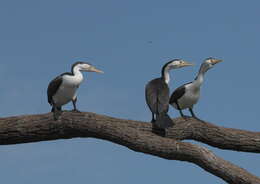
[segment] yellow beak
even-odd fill
[[[194,64],[192,63],[186,62],[188,61],[183,61],[181,64],[182,67],[190,66],[194,66]]]
[[[94,67],[92,67],[91,70],[92,72],[103,73],[105,73],[101,70],[97,69]]]
[[[210,62],[214,65],[218,63],[223,61],[224,60],[214,59]]]

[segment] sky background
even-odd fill
[[[103,70],[106,74],[84,73],[85,79],[78,92],[78,106],[81,111],[87,111],[127,119],[150,121],[151,116],[144,99],[144,86],[150,80],[159,76],[161,68],[169,59],[180,58],[193,62],[197,66],[171,71],[170,90],[194,79],[201,63],[204,59],[210,56],[225,60],[208,72],[201,91],[201,98],[194,110],[200,118],[222,126],[256,131],[260,131],[258,96],[260,89],[259,79],[260,17],[260,1],[256,0],[247,1],[205,0],[166,0],[162,1],[146,0],[133,0],[129,1],[115,0],[79,0],[67,1],[55,0],[36,1],[0,0],[0,75],[1,89],[0,94],[1,106],[0,115],[5,117],[26,114],[37,114],[51,111],[47,102],[46,91],[49,81],[59,74],[70,70],[71,64],[78,60],[84,60]],[[0,146],[0,178],[6,184],[40,184],[53,183],[72,184],[89,183],[93,184],[106,183],[120,184],[145,183],[153,184],[164,183],[210,183],[221,184],[225,182],[196,166],[187,162],[171,161],[131,151],[124,147],[105,141],[94,139],[73,139],[4,146]],[[209,147],[219,156],[238,165],[259,176],[260,164],[259,154],[237,152],[221,150]],[[179,116],[178,112],[172,109],[168,113],[173,117]],[[73,105],[69,104],[64,109],[71,109]]]

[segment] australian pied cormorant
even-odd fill
[[[194,65],[180,59],[176,59],[168,62],[162,67],[161,73],[161,77],[159,78],[154,79],[149,82],[148,83],[145,88],[145,92],[146,102],[149,108],[152,113],[152,122],[154,126],[163,129],[167,128],[173,125],[173,123],[171,119],[167,114],[169,105],[169,89],[168,84],[170,80],[169,70]]]
[[[197,103],[199,99],[200,95],[200,86],[202,85],[204,78],[204,74],[216,64],[222,61],[222,60],[211,58],[207,58],[201,65],[200,69],[197,76],[194,81],[183,85],[176,89],[172,94],[170,98],[170,103],[175,109],[179,110],[180,113],[183,118],[184,116],[182,110],[188,108],[192,116],[196,118],[196,116],[193,111],[193,105]]]
[[[83,75],[81,71],[82,71],[102,73],[104,72],[95,68],[95,67],[88,63],[84,62],[76,62],[72,65],[71,70],[71,72],[64,73],[58,76],[50,82],[47,91],[48,101],[49,103],[52,107],[52,111],[54,114],[54,119],[57,120],[58,116],[61,112],[63,104],[64,105],[71,101],[73,102],[74,111],[78,111],[76,106],[77,96],[76,92],[80,84],[82,83],[83,79]]]

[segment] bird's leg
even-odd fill
[[[191,109],[190,107],[189,110],[193,118],[198,119],[200,118],[197,118],[197,117],[193,111],[192,107]]]
[[[80,112],[77,108],[76,106],[77,98],[76,96],[72,101],[74,109],[72,110],[75,112]]]
[[[62,107],[56,107],[58,111],[62,112]]]
[[[152,132],[156,134],[164,137],[166,134],[165,129],[163,129],[159,127],[155,124],[155,122],[157,118],[157,114],[155,114],[156,118],[155,119],[153,112],[152,115],[152,122],[151,120],[152,124]]]
[[[154,113],[152,113],[152,118],[151,123],[154,123],[155,121]]]
[[[184,119],[185,117],[183,113],[182,110],[179,109],[180,114]]]
[[[56,107],[58,106],[53,105],[52,111],[53,113],[53,117],[55,121],[59,119],[59,117],[61,114],[61,107]]]
[[[176,104],[181,116],[184,118],[185,118],[185,117],[177,101]]]

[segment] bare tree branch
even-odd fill
[[[245,170],[233,164],[218,157],[206,148],[189,143],[177,141],[172,138],[159,136],[151,132],[151,124],[138,121],[125,120],[99,115],[92,113],[80,113],[64,112],[61,119],[57,121],[53,121],[52,114],[31,115],[3,118],[0,119],[0,144],[13,144],[60,139],[67,139],[77,137],[92,137],[107,140],[127,147],[134,151],[141,152],[167,159],[172,160],[188,161],[197,165],[216,176],[217,176],[229,183],[236,184],[260,184],[260,178],[249,173]],[[221,130],[226,132],[230,131],[234,137],[239,136],[234,133],[243,133],[252,140],[256,133],[242,131],[231,129],[220,128],[207,123],[203,124],[197,120],[191,119],[184,122],[179,119],[175,119],[176,127],[167,131],[167,135],[180,139],[191,138],[205,142],[212,145],[219,142],[212,140],[219,135],[226,136],[224,133],[220,134]],[[225,147],[226,143],[222,143],[222,147],[226,149],[237,148],[237,146],[231,147],[229,146]],[[221,141],[229,141],[230,144],[234,144],[229,139],[221,139]],[[246,152],[245,147],[242,143],[243,146],[238,146]],[[219,129],[216,134],[214,134],[214,129]],[[201,133],[201,137],[207,136],[203,138],[198,138]],[[202,129],[202,125],[208,127]],[[255,151],[249,145],[249,149]],[[197,134],[196,131],[202,132]],[[219,148],[220,144],[216,144]],[[196,125],[193,128],[193,123]],[[236,140],[234,145],[237,145]],[[208,129],[212,129],[210,132]]]
[[[210,123],[192,118],[188,118],[185,120],[182,118],[178,118],[174,120],[175,126],[167,131],[167,137],[169,137],[180,140],[189,139],[196,140],[218,148],[231,150],[249,152],[260,153],[260,132],[254,132],[248,131],[229,128],[220,127]]]

